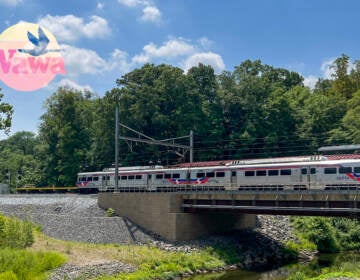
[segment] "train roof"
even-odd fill
[[[202,165],[197,162],[196,164],[192,163],[192,165],[178,165],[170,167],[157,166],[125,167],[119,168],[120,174],[129,173],[160,173],[170,171],[174,172],[174,170],[181,171],[185,171],[192,167],[202,170],[219,170],[233,168],[233,169],[264,168],[287,168],[307,166],[332,166],[342,164],[347,164],[355,162],[360,164],[360,155],[351,156],[351,155],[338,155],[334,156],[319,156],[289,157],[279,158],[259,159],[236,161],[229,161],[225,165],[223,160],[220,165],[213,165],[217,162],[206,162],[209,164]],[[82,172],[78,173],[79,176],[96,175],[100,176],[103,175],[113,174],[116,169],[113,168],[102,171],[88,172]]]

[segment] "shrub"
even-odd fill
[[[331,253],[334,252],[350,250],[360,250],[360,222],[357,220],[346,218],[335,218],[313,217],[308,218],[302,217],[291,218],[292,224],[297,231],[300,240],[307,240],[315,244],[319,252]]]
[[[28,247],[32,245],[34,241],[33,230],[33,224],[29,222],[24,222],[14,218],[7,218],[1,215],[0,216],[0,247],[4,247],[15,248],[19,249]]]
[[[115,210],[112,208],[108,208],[106,212],[107,217],[111,217],[115,216]]]

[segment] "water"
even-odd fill
[[[322,254],[310,262],[304,263],[298,263],[281,267],[281,268],[268,271],[254,271],[236,270],[227,272],[195,276],[187,279],[188,280],[259,280],[284,280],[297,272],[301,272],[308,278],[318,276],[324,268],[326,268],[338,271],[342,268],[347,268],[350,272],[360,267],[360,253],[343,253],[341,254]]]

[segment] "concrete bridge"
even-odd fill
[[[360,191],[301,191],[297,192],[291,191],[283,192],[207,192],[159,193],[147,192],[131,193],[127,192],[115,193],[100,193],[98,197],[98,205],[104,209],[113,208],[118,215],[126,217],[141,226],[169,240],[177,241],[193,239],[209,234],[228,231],[234,229],[254,228],[256,224],[256,214],[326,216],[342,216],[356,218],[360,218]]]

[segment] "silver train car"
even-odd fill
[[[360,190],[360,155],[348,156],[316,156],[279,158],[233,161],[221,162],[212,162],[212,164],[191,163],[171,167],[153,166],[119,167],[119,191],[148,191],[209,190],[256,191],[295,190]],[[98,172],[84,172],[78,173],[77,186],[80,191],[114,191],[115,179],[115,169],[106,169]]]

